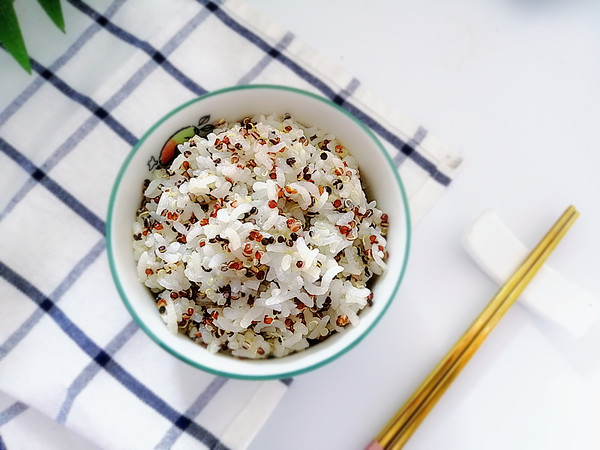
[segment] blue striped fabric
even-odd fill
[[[402,172],[411,174],[407,187],[412,207],[421,212],[429,208],[449,183],[461,160],[431,141],[424,127],[389,122],[381,106],[364,102],[366,89],[354,78],[314,71],[320,56],[307,57],[308,52],[289,51],[302,46],[293,35],[251,12],[243,0],[113,1],[107,7],[103,1],[68,0],[65,10],[67,23],[78,23],[82,33],[69,35],[70,46],[54,55],[32,55],[33,75],[26,87],[0,104],[0,186],[4,195],[0,205],[0,234],[11,237],[0,246],[0,308],[14,313],[0,315],[0,390],[14,401],[0,412],[0,449],[33,441],[33,435],[19,435],[16,422],[27,419],[30,407],[105,448],[184,448],[200,444],[206,448],[244,448],[254,436],[239,437],[227,431],[241,411],[252,407],[252,395],[261,383],[228,380],[197,371],[152,345],[129,318],[112,285],[104,251],[105,212],[110,186],[130,147],[157,118],[185,100],[224,86],[268,81],[309,89],[330,99],[364,121],[382,139]],[[262,383],[275,399],[280,398],[293,380],[289,379]],[[169,374],[189,381],[184,395],[162,379]],[[219,399],[227,399],[228,411],[219,406],[223,419],[203,419]],[[207,36],[219,43],[222,59],[216,61]],[[232,65],[232,57],[243,47],[246,64]],[[268,416],[258,414],[254,418],[257,430]],[[68,116],[54,117],[53,109],[70,112]],[[245,392],[233,402],[230,392]],[[211,55],[211,71],[202,58]],[[111,54],[96,54],[100,47]],[[153,421],[150,429],[144,420]]]
[[[63,188],[51,178],[43,171],[37,167],[25,156],[7,142],[0,138],[0,149],[3,153],[14,161],[38,183],[43,186],[54,195],[63,203],[101,233],[104,234],[105,222],[92,212],[75,197]]]
[[[31,60],[33,70],[39,74],[42,78],[50,83],[67,97],[76,102],[87,109],[101,120],[129,145],[132,146],[136,144],[139,139],[135,136],[120,123],[105,109],[87,96],[80,93],[68,85],[55,74],[43,66],[32,58]]]
[[[0,413],[0,426],[4,425],[16,417],[27,409],[27,405],[21,402],[17,401],[1,412]]]
[[[125,30],[110,22],[108,18],[100,14],[83,2],[78,0],[69,0],[70,3],[118,38],[131,45],[140,49],[150,56],[155,63],[160,66],[175,79],[190,90],[190,91],[198,96],[205,94],[207,91],[192,80],[173,65],[162,52],[156,49],[147,42],[140,39]]]

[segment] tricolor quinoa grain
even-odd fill
[[[206,138],[195,136],[177,147],[178,155],[165,166],[154,169],[143,188],[143,199],[133,227],[133,243],[139,278],[154,293],[158,310],[170,331],[183,333],[212,352],[220,351],[244,358],[280,357],[301,350],[359,321],[358,313],[373,301],[368,281],[385,270],[387,215],[377,209],[375,201],[367,201],[359,176],[356,161],[334,137],[319,129],[303,126],[287,115],[281,116],[254,116],[235,123],[220,122]]]

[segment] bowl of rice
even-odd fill
[[[150,129],[128,155],[116,179],[110,199],[107,224],[107,248],[112,275],[123,302],[137,323],[155,342],[175,356],[196,367],[223,376],[247,379],[269,379],[293,376],[324,365],[350,350],[376,325],[396,295],[406,267],[410,237],[410,220],[406,196],[398,172],[387,150],[364,124],[338,105],[311,93],[283,86],[253,85],[219,90],[193,100],[171,111]]]

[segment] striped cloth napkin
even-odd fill
[[[27,448],[230,448],[246,448],[288,388],[292,379],[258,382],[223,379],[194,369],[154,345],[132,320],[121,303],[110,276],[105,249],[105,221],[109,192],[118,170],[132,146],[150,125],[175,106],[211,90],[237,84],[264,83],[288,85],[311,91],[333,100],[364,121],[381,139],[392,154],[406,186],[414,223],[428,210],[450,182],[462,160],[429,136],[425,129],[403,119],[359,83],[284,30],[257,14],[242,0],[219,1],[161,0],[68,0],[63,2],[68,34],[45,32],[43,48],[30,47],[34,76],[28,76],[1,50],[0,73],[5,84],[0,90],[0,340],[0,449]],[[35,14],[36,2],[23,2]]]

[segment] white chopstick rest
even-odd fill
[[[536,313],[568,331],[577,338],[583,335],[597,318],[600,313],[600,302],[598,298],[577,286],[546,265],[542,267],[536,277],[525,290],[518,301]],[[481,215],[467,231],[464,236],[463,243],[468,253],[487,275],[499,284],[503,284],[528,254],[529,250],[520,242],[500,220],[494,211],[487,211]]]

